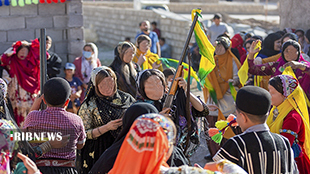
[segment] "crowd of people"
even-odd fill
[[[160,57],[171,58],[171,49],[165,42],[156,22],[142,21],[139,25],[141,32],[137,33],[134,44],[129,41],[122,41],[114,48],[114,59],[110,66],[102,66],[98,56],[98,49],[94,43],[84,44],[82,55],[71,62],[67,62],[62,70],[62,60],[56,53],[50,51],[53,38],[46,36],[47,74],[49,80],[44,84],[44,88],[40,89],[39,39],[35,39],[30,43],[23,41],[17,41],[1,55],[0,102],[0,173],[12,170],[16,173],[67,173],[199,173],[213,173],[217,171],[224,173],[297,173],[306,174],[310,173],[310,129],[309,125],[310,69],[310,31],[288,29],[271,33],[264,39],[251,33],[241,32],[230,38],[226,25],[221,23],[221,14],[214,14],[214,24],[204,31],[215,48],[214,57],[215,67],[206,78],[213,88],[203,88],[204,101],[188,91],[186,81],[182,76],[173,78],[177,71],[173,68],[165,68],[160,61]],[[232,114],[236,116],[237,127],[231,127],[236,136],[224,137],[220,144],[216,143],[210,138],[206,139],[210,155],[204,158],[214,161],[202,167],[198,165],[192,166],[189,160],[189,153],[185,153],[189,144],[198,147],[201,141],[197,125],[198,117],[207,118],[209,128],[216,126],[219,119],[227,117]],[[30,132],[61,132],[61,140],[32,141],[28,142],[10,139],[10,130]],[[194,43],[189,51],[193,56],[194,69],[199,70],[200,53],[198,45]],[[171,99],[168,92],[173,83],[178,88],[172,99],[173,107],[165,108],[165,101]],[[241,82],[240,71],[245,69],[248,78]],[[190,104],[190,115],[187,114],[187,97]],[[47,105],[47,109],[40,109],[42,102]],[[64,77],[57,77],[61,71],[65,73]]]

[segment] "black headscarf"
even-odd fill
[[[282,45],[284,42],[284,38],[288,37],[289,38],[293,40],[298,41],[298,36],[294,33],[287,33],[282,37],[281,42]]]
[[[155,75],[159,77],[162,82],[165,91],[166,84],[165,81],[165,77],[163,73],[160,71],[156,69],[148,69],[143,71],[142,71],[137,75],[137,79],[136,79],[138,87],[139,96],[137,96],[137,100],[145,102],[148,102],[152,104],[156,107],[158,111],[162,111],[163,107],[163,104],[165,100],[167,95],[165,93],[164,96],[160,99],[155,101],[148,98],[145,92],[144,82],[145,84],[145,82],[150,76]]]
[[[91,82],[90,84],[89,90],[83,103],[86,102],[88,103],[94,96],[94,98],[97,106],[101,117],[101,119],[97,120],[97,118],[92,118],[97,121],[93,121],[91,127],[94,128],[101,126],[105,124],[106,124],[112,120],[118,119],[122,117],[127,108],[129,108],[135,101],[133,97],[126,93],[119,90],[117,90],[113,97],[99,97],[95,91],[95,88]],[[118,135],[120,131],[120,127],[116,130],[110,131],[112,135],[116,138]]]
[[[301,48],[300,44],[296,41],[292,40],[289,40],[285,42],[282,46],[282,57],[285,62],[287,62],[286,58],[285,60],[284,52],[287,47],[291,45],[297,49],[298,53],[298,55],[297,60],[294,61],[299,61],[300,54],[301,52]]]
[[[139,103],[134,104],[130,107],[129,107],[125,113],[122,122],[123,120],[123,128],[121,132],[115,141],[110,148],[107,149],[100,157],[94,165],[89,173],[107,173],[111,170],[113,166],[119,151],[124,140],[132,125],[135,120],[135,119],[144,114],[151,113],[158,113],[158,110],[152,105],[148,103],[143,102],[139,102]]]
[[[262,49],[259,54],[260,54],[264,55],[268,57],[276,55],[277,54],[281,52],[279,51],[274,50],[274,42],[277,40],[281,39],[281,35],[278,33],[272,33],[268,35],[264,40],[262,45],[263,45]]]
[[[139,70],[139,66],[137,64],[136,66],[137,68],[135,69],[133,64],[135,64],[133,62],[129,63],[125,63],[121,58],[121,54],[125,54],[123,53],[122,52],[124,47],[133,47],[134,49],[134,45],[130,43],[126,42],[124,42],[120,44],[114,49],[114,53],[115,55],[114,60],[110,66],[117,76],[117,83],[118,89],[119,89],[130,94],[135,98],[137,93],[136,80],[135,82],[136,75],[137,74],[132,71],[136,71]],[[125,73],[124,69],[127,65],[128,71],[129,69],[129,74]]]

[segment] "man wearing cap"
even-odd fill
[[[222,34],[228,34],[227,24],[221,22],[222,16],[220,13],[216,13],[213,18],[213,22],[214,22],[210,27],[209,29],[208,27],[208,38],[213,45],[215,41],[218,36]]]
[[[42,173],[47,174],[64,173],[69,174],[73,174],[77,173],[75,166],[76,150],[83,148],[86,140],[86,136],[84,126],[81,118],[75,114],[66,111],[65,108],[68,104],[71,91],[70,86],[66,80],[60,77],[50,78],[44,85],[43,94],[41,97],[36,98],[30,112],[27,116],[23,126],[23,129],[28,132],[40,134],[43,133],[46,138],[51,138],[52,133],[57,134],[61,133],[61,135],[71,135],[68,143],[65,147],[56,149],[51,149],[51,147],[44,147],[45,151],[51,150],[44,154],[38,159],[36,160],[36,164]],[[39,111],[41,101],[43,100],[47,105],[47,109]],[[56,137],[54,141],[58,141]],[[35,146],[37,143],[31,145]]]
[[[242,134],[230,138],[220,149],[213,158],[214,161],[218,161],[222,159],[226,159],[238,165],[250,174],[271,173],[296,173],[297,171],[296,165],[294,161],[294,155],[291,149],[289,141],[284,137],[278,134],[271,133],[266,123],[265,124],[271,104],[271,97],[268,91],[262,88],[254,86],[245,86],[238,91],[236,98],[236,120],[243,132]]]

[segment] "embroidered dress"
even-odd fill
[[[254,61],[252,60],[248,60],[249,69],[249,73],[254,75],[267,76],[271,75],[271,77],[278,75],[281,75],[284,70],[284,69],[283,65],[286,63],[281,56],[276,62],[270,62],[260,65],[254,65]],[[294,70],[294,73],[300,84],[300,85],[306,94],[309,100],[310,94],[310,87],[309,83],[310,79],[310,63],[304,60],[304,59],[301,54],[297,62],[300,62],[306,65],[306,69],[303,71],[299,69]]]
[[[87,139],[85,144],[83,148],[78,152],[77,167],[80,173],[88,173],[104,151],[111,146],[117,137],[121,130],[121,127],[115,130],[107,132],[96,138],[92,138],[92,130],[106,124],[112,120],[122,118],[127,108],[128,108],[136,101],[130,94],[117,90],[113,97],[100,97],[96,94],[94,85],[93,84],[96,75],[95,72],[98,68],[99,69],[103,67],[98,67],[92,72],[91,83],[87,94],[85,99],[80,107],[78,114],[82,119],[85,129],[87,133]]]
[[[288,138],[292,147],[294,151],[297,155],[295,158],[300,174],[306,174],[310,172],[310,162],[309,158],[310,154],[310,138],[309,117],[304,94],[296,79],[291,76],[287,75],[279,75],[283,86],[283,96],[287,98],[278,106],[273,106],[268,117],[267,122],[271,132],[276,133],[280,133],[284,136]],[[299,146],[301,150],[294,149],[294,146]],[[295,132],[296,136],[289,133],[291,132]],[[295,145],[294,144],[295,139],[297,140]]]
[[[8,86],[8,95],[11,100],[15,118],[17,124],[20,126],[22,125],[31,107],[36,96],[39,92],[40,88],[40,72],[39,47],[39,43],[38,39],[33,40],[27,57],[23,60],[17,57],[16,50],[22,45],[21,41],[16,42],[13,46],[13,51],[14,51],[13,55],[8,57],[7,55],[3,54],[1,59],[2,63],[2,66],[6,67],[6,68],[10,75],[12,79]]]

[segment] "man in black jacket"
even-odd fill
[[[49,50],[51,48],[52,44],[52,40],[50,36],[46,36],[46,49],[49,54],[49,56],[47,60],[47,72],[48,78],[56,77],[60,72],[61,70],[62,59],[55,53]]]

